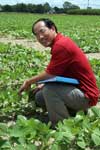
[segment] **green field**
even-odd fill
[[[41,17],[46,17],[52,19],[56,24],[58,28],[59,32],[61,32],[66,35],[71,37],[74,41],[75,40],[78,45],[86,52],[96,52],[100,51],[100,17],[98,16],[81,16],[63,15],[52,15],[54,14],[48,15],[41,15],[27,14],[7,13],[9,14],[1,13],[0,14],[0,35],[9,35],[9,34],[16,37],[17,38],[23,37],[26,38],[32,38],[33,36],[31,32],[32,25],[34,21]]]
[[[18,91],[20,86],[24,80],[36,74],[44,69],[48,62],[50,56],[48,51],[40,51],[37,49],[27,48],[20,45],[12,45],[11,43],[5,44],[0,42],[0,150],[100,150],[100,110],[96,106],[89,111],[92,111],[92,115],[89,114],[86,116],[81,112],[74,117],[64,121],[63,123],[59,122],[57,126],[57,131],[50,129],[50,124],[47,125],[42,123],[38,120],[34,119],[34,112],[39,109],[35,106],[34,99],[29,100],[28,95],[30,91],[23,93],[22,97],[18,97]],[[0,38],[5,37],[9,38],[9,36],[17,39],[24,38],[22,39],[29,38],[27,39],[34,38],[31,32],[31,28],[34,21],[41,17],[47,17],[52,19],[57,25],[59,31],[75,40],[78,45],[86,52],[100,52],[100,21],[99,16],[80,16],[58,15],[43,15],[8,13],[0,13]],[[98,86],[100,89],[100,60],[92,59],[91,58],[90,62],[96,77]],[[32,88],[35,86],[34,84]]]

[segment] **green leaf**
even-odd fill
[[[81,111],[77,113],[74,119],[76,123],[77,121],[77,123],[83,121],[84,117],[84,113],[85,112]]]
[[[82,124],[82,127],[85,129],[90,129],[90,120],[88,116],[86,116],[86,118],[85,116]]]
[[[36,146],[33,144],[26,144],[24,145],[18,145],[13,149],[16,150],[37,150]]]
[[[11,145],[9,141],[6,142],[0,147],[5,150],[8,149],[10,150],[12,146]]]
[[[74,135],[70,132],[72,131],[68,131],[64,133],[66,134],[64,135],[66,138],[67,142],[71,143],[70,142],[74,139]]]
[[[23,150],[25,148],[21,145],[17,145],[15,148],[15,150]]]
[[[96,128],[93,132],[93,134],[91,135],[93,142],[97,145],[95,146],[100,146],[100,129]]]
[[[17,125],[11,129],[9,129],[10,136],[13,137],[24,137],[25,132],[24,134],[23,129],[21,131],[21,127],[20,129]]]
[[[81,136],[77,142],[77,145],[83,149],[85,149],[86,145],[86,144],[83,138]]]
[[[4,123],[0,123],[0,136],[2,136],[6,134],[7,134],[7,130],[8,128],[6,124]]]
[[[95,115],[95,116],[100,118],[100,108],[97,108],[96,106],[90,109],[92,110],[92,111]]]
[[[27,150],[37,150],[37,147],[34,145],[33,144],[29,144],[28,146],[27,144]]]
[[[51,146],[51,150],[61,150],[58,144],[54,144]]]
[[[83,141],[79,141],[78,140],[77,145],[83,149],[85,149],[86,145],[87,144]]]
[[[92,139],[96,146],[100,146],[100,136],[95,134],[92,134]]]
[[[6,142],[7,141],[0,138],[0,147],[2,147]]]

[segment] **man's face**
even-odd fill
[[[53,26],[50,30],[48,27],[47,28],[44,22],[43,21],[39,21],[39,22],[35,24],[34,29],[35,34],[37,39],[39,42],[40,43],[44,46],[47,47],[51,47],[54,39],[57,34],[54,27]]]

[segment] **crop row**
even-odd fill
[[[3,150],[24,150],[22,149],[31,150],[68,150],[66,149],[73,150],[99,150],[100,148],[100,109],[95,107],[90,110],[92,113],[92,117],[89,113],[86,117],[81,111],[76,116],[76,117],[65,120],[61,123],[60,121],[55,130],[50,129],[50,123],[46,125],[40,121],[34,118],[34,116],[37,110],[39,111],[34,102],[34,98],[33,96],[30,102],[29,96],[29,92],[23,93],[22,97],[18,97],[18,90],[20,86],[25,79],[37,74],[39,72],[43,70],[47,64],[50,57],[48,51],[39,51],[34,49],[30,49],[23,47],[19,45],[12,46],[11,44],[6,44],[0,43],[0,121],[0,149]],[[98,85],[100,88],[100,60],[94,59],[90,61],[96,76]],[[36,87],[34,85],[32,88]]]
[[[100,50],[100,39],[99,41],[100,33],[100,21],[99,16],[82,16],[64,15],[42,15],[31,14],[11,13],[7,13],[9,14],[4,13],[0,13],[0,36],[6,36],[10,35],[15,37],[16,38],[34,38],[31,30],[33,22],[37,20],[39,18],[44,17],[52,19],[54,21],[58,28],[58,31],[61,32],[67,36],[69,36],[86,52],[99,52]]]

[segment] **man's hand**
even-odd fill
[[[44,84],[38,84],[37,87],[39,90],[43,88],[44,86]]]
[[[35,94],[44,87],[44,84],[37,84],[37,86],[34,90],[33,88],[33,94]]]
[[[38,75],[34,76],[28,80],[26,80],[20,88],[19,90],[19,94],[20,96],[22,92],[29,89],[31,85],[32,84],[33,84],[39,81],[39,80],[43,80],[48,79],[52,77],[54,77],[54,75],[49,74],[44,71],[45,72],[43,72]],[[38,89],[40,89],[44,86],[42,85],[40,85],[39,84]]]
[[[21,86],[18,93],[19,93],[20,96],[22,92],[26,90],[27,91],[30,87],[31,85],[30,80],[26,80],[26,82],[25,80],[22,86]]]

